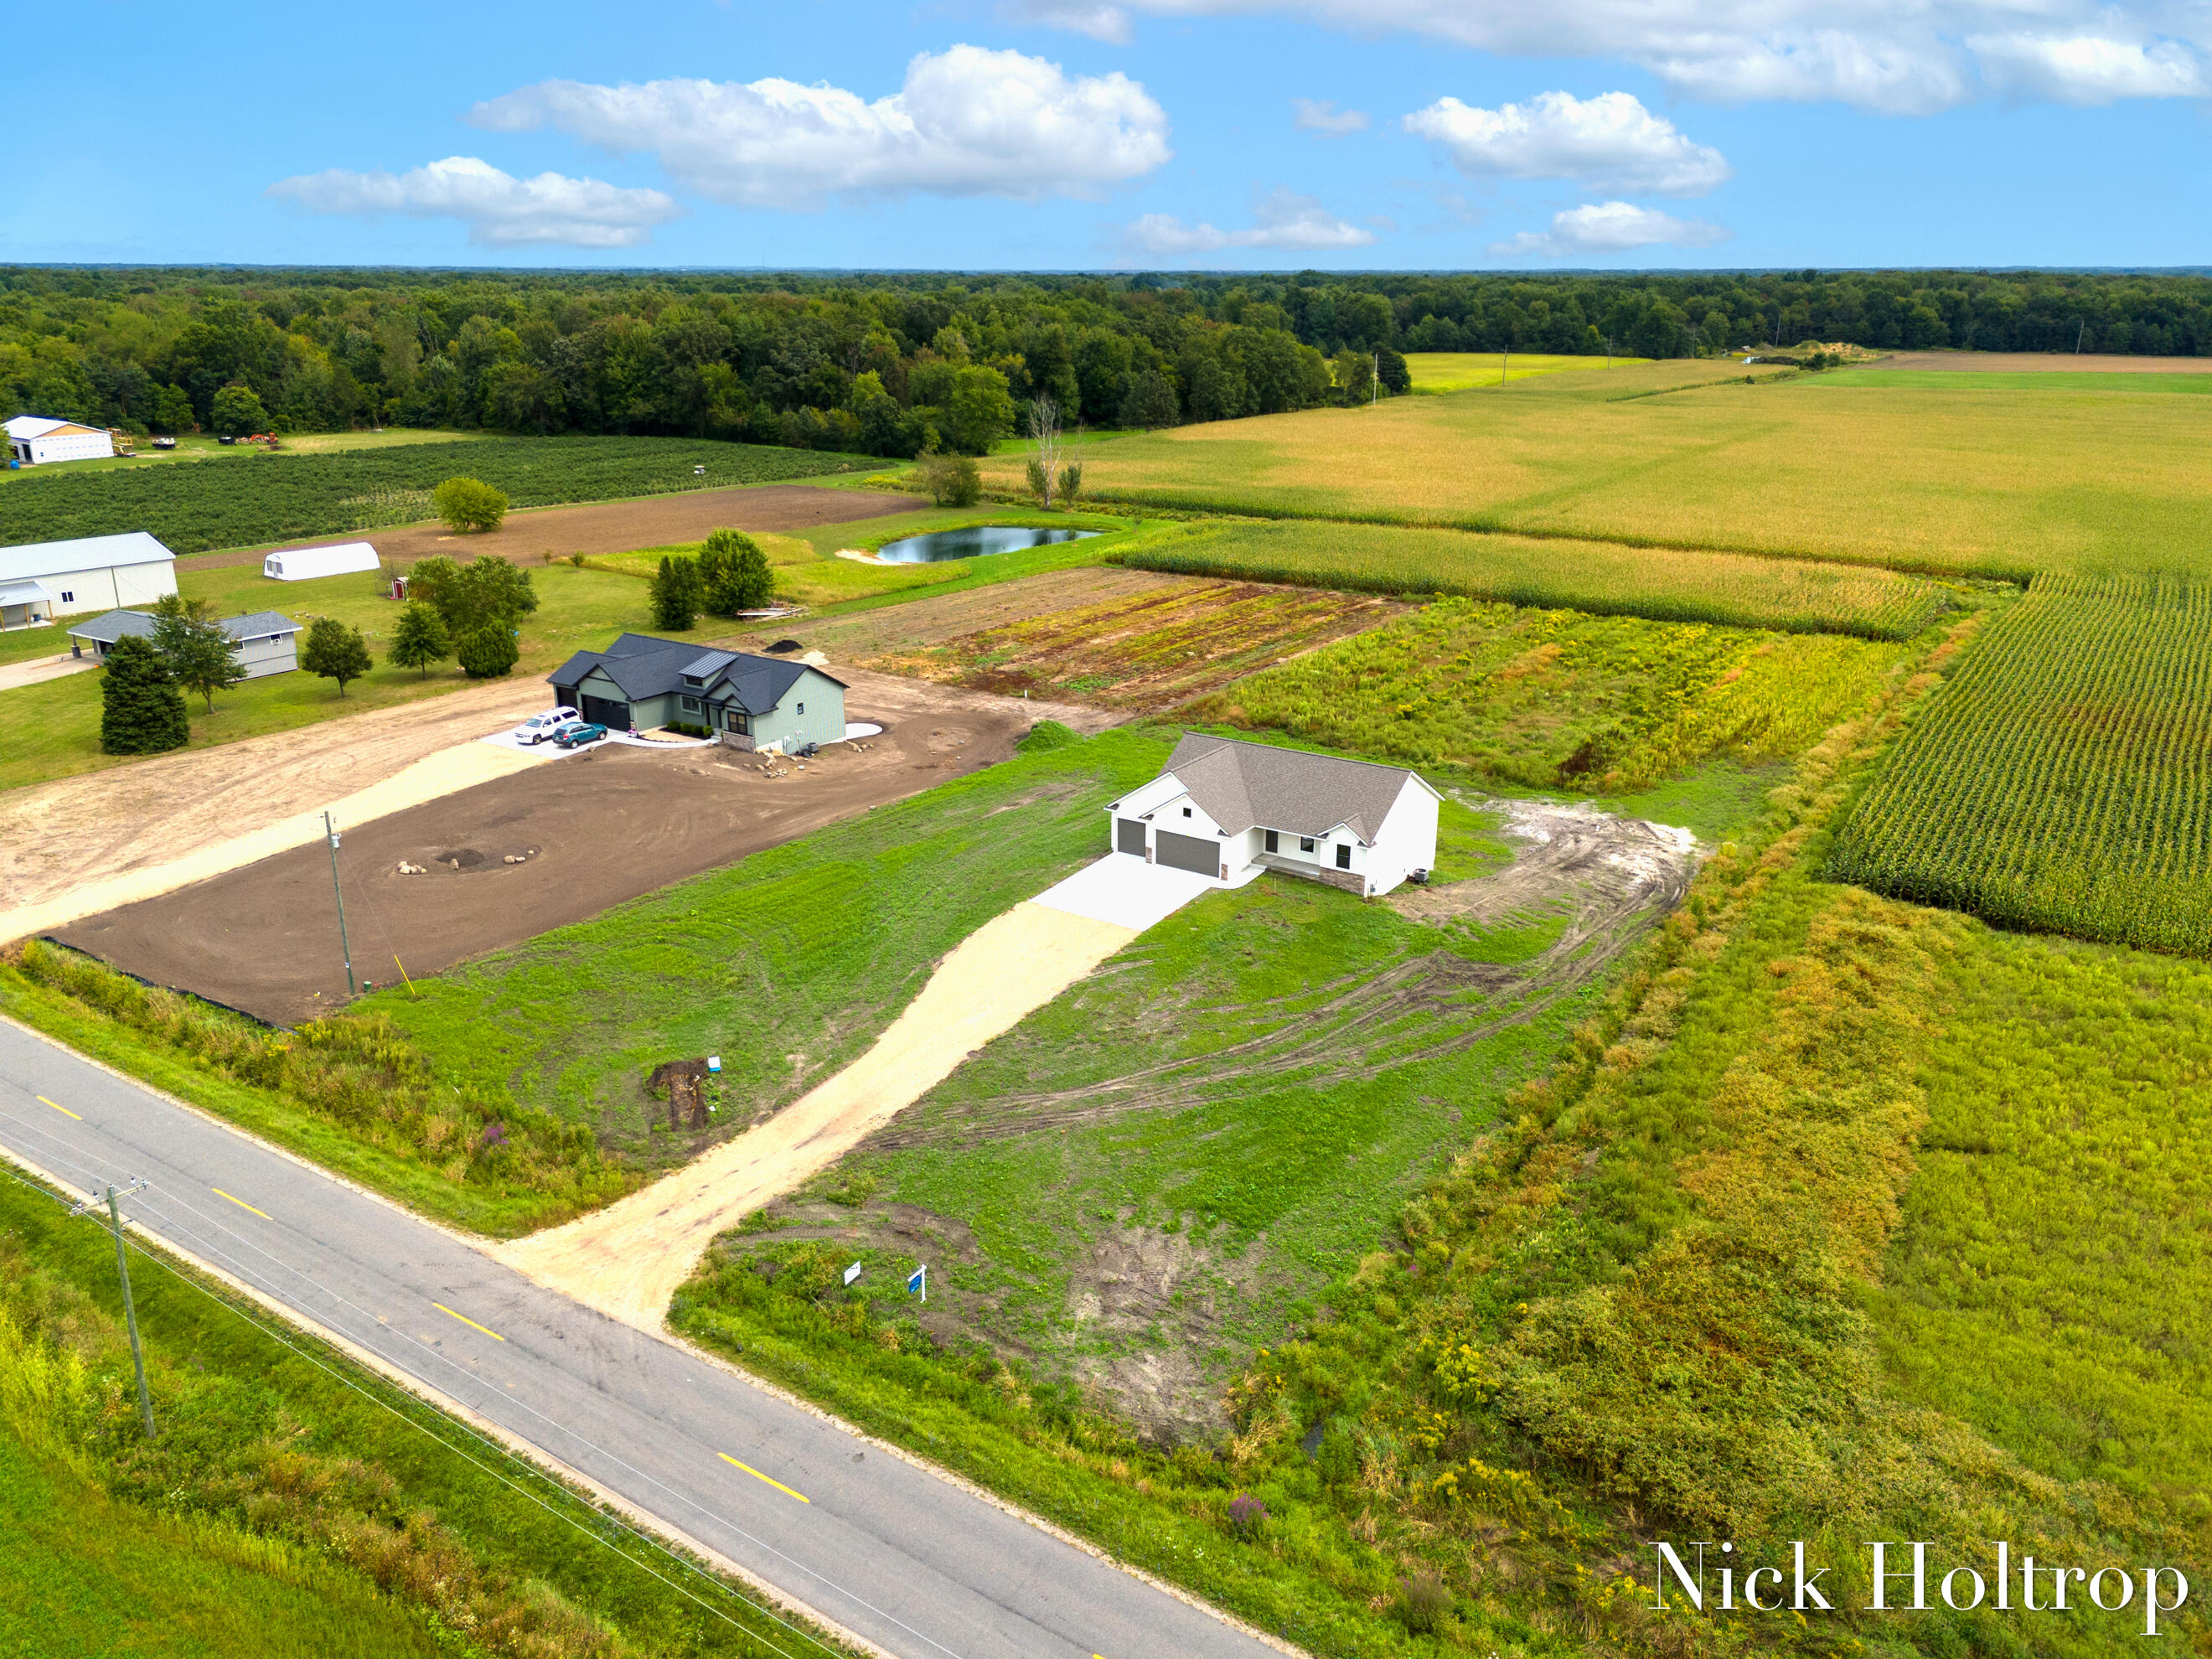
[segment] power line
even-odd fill
[[[229,1311],[257,1331],[397,1418],[399,1421],[614,1553],[627,1564],[639,1569],[714,1615],[750,1640],[757,1642],[784,1659],[791,1659],[785,1651],[679,1583],[617,1547],[611,1540],[495,1469],[483,1463],[387,1400],[301,1347],[135,1240],[130,1247],[189,1287]],[[611,1525],[708,1579],[732,1597],[737,1594],[700,1565],[688,1560],[621,1517],[594,1511]],[[553,1479],[458,1419],[447,1419],[494,1452],[550,1483]],[[747,1602],[747,1607],[825,1652],[834,1654],[837,1650],[767,1609]],[[0,1164],[0,1172],[32,1191],[63,1202],[47,1188]],[[582,1501],[554,1482],[571,1501]]]
[[[390,1333],[520,1411],[524,1412],[601,1458],[654,1487],[858,1606],[952,1659],[960,1659],[951,1650],[867,1601],[859,1594],[758,1538],[726,1516],[719,1514],[601,1446],[580,1431],[553,1419],[425,1344],[402,1328],[390,1326],[339,1292],[325,1285],[296,1265],[283,1260],[173,1194],[166,1196],[205,1224],[298,1279],[334,1303]],[[56,1138],[11,1115],[0,1110],[0,1115],[46,1140]],[[260,1276],[234,1257],[228,1265],[248,1281],[260,1280]],[[463,1431],[489,1448],[494,1443],[466,1423],[459,1424]],[[684,1559],[654,1540],[645,1540],[680,1563]],[[263,1281],[261,1286],[280,1301],[283,1299],[274,1285]],[[418,1371],[409,1372],[427,1387],[437,1387]],[[219,1254],[222,1246],[205,1240],[205,1249]],[[72,1161],[72,1166],[88,1174],[95,1173]],[[150,1205],[140,1206],[159,1217]],[[189,1228],[177,1228],[191,1237]]]

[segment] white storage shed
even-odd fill
[[[110,434],[106,429],[59,419],[24,413],[5,422],[9,457],[26,466],[63,461],[112,458],[115,453]]]
[[[5,614],[13,618],[21,611],[42,613],[22,616],[26,622],[149,604],[177,591],[173,555],[153,536],[143,531],[0,548],[0,587],[21,595],[35,586],[46,599],[43,606],[35,604],[36,596],[9,599]]]
[[[340,574],[377,571],[380,565],[380,557],[373,545],[364,541],[276,551],[265,556],[263,570],[264,577],[282,580],[309,580]]]

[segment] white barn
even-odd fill
[[[1302,876],[1371,897],[1388,892],[1417,872],[1424,876],[1435,864],[1440,794],[1410,769],[1194,733],[1181,739],[1162,775],[1109,806],[1114,851],[1202,876],[1222,885],[1240,885],[1261,869]]]
[[[33,625],[60,617],[148,604],[177,592],[173,554],[149,532],[132,532],[0,548],[0,628]]]
[[[106,429],[50,417],[23,413],[4,422],[9,458],[25,466],[63,461],[112,458],[115,453],[110,434]]]
[[[309,580],[338,574],[380,570],[380,558],[374,546],[364,540],[343,544],[273,551],[264,557],[264,577],[283,580]]]

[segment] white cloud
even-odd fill
[[[1705,246],[1727,240],[1731,233],[1714,223],[1680,219],[1658,210],[1613,201],[1597,204],[1587,204],[1556,214],[1547,233],[1524,232],[1508,241],[1492,245],[1488,251],[1496,258],[1530,257],[1550,258],[1619,253],[1653,246]]]
[[[1001,13],[1012,21],[1066,29],[1108,44],[1125,46],[1130,43],[1133,33],[1128,15],[1121,6],[1102,0],[1012,0],[1001,7]]]
[[[1474,107],[1449,95],[1403,119],[1406,131],[1440,144],[1464,174],[1514,179],[1576,179],[1600,190],[1695,197],[1711,191],[1732,175],[1730,167],[1717,149],[1698,145],[1627,92],[1606,93],[1584,101],[1565,92],[1546,92],[1522,104],[1508,103],[1495,110]]]
[[[1888,113],[1927,113],[1987,95],[2098,105],[2122,98],[2207,95],[2212,11],[2197,0],[1122,0],[1122,9],[1158,15],[1291,15],[1362,33],[1405,31],[1508,57],[1620,58],[1652,71],[1684,93],[1719,101],[1835,100]]]
[[[421,217],[452,217],[468,224],[471,243],[496,248],[554,243],[587,248],[629,248],[647,242],[651,228],[679,216],[683,209],[658,189],[622,187],[592,179],[573,179],[550,171],[527,179],[518,179],[475,157],[453,156],[400,173],[334,170],[285,179],[270,186],[267,194],[312,212],[350,215],[404,214]]]
[[[1127,239],[1134,248],[1155,255],[1182,257],[1237,249],[1316,251],[1340,250],[1371,245],[1376,240],[1375,233],[1328,213],[1316,199],[1280,189],[1256,204],[1253,228],[1224,232],[1210,222],[1187,224],[1173,215],[1146,214],[1127,228]]]
[[[1293,100],[1294,125],[1299,130],[1314,131],[1327,137],[1342,137],[1367,129],[1370,119],[1366,113],[1356,111],[1338,111],[1333,101],[1298,98]]]
[[[911,60],[901,91],[870,102],[845,89],[771,78],[744,83],[674,79],[614,87],[551,80],[477,106],[472,120],[503,132],[550,127],[620,154],[650,150],[679,184],[717,201],[745,207],[811,209],[834,193],[1038,196],[1053,192],[1087,196],[1154,169],[1170,158],[1167,115],[1139,84],[1118,73],[1073,77],[1045,59],[962,45]]]

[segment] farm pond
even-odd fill
[[[936,562],[1053,544],[1095,535],[1097,531],[980,525],[914,536],[890,542],[876,550],[878,559],[892,562]]]

